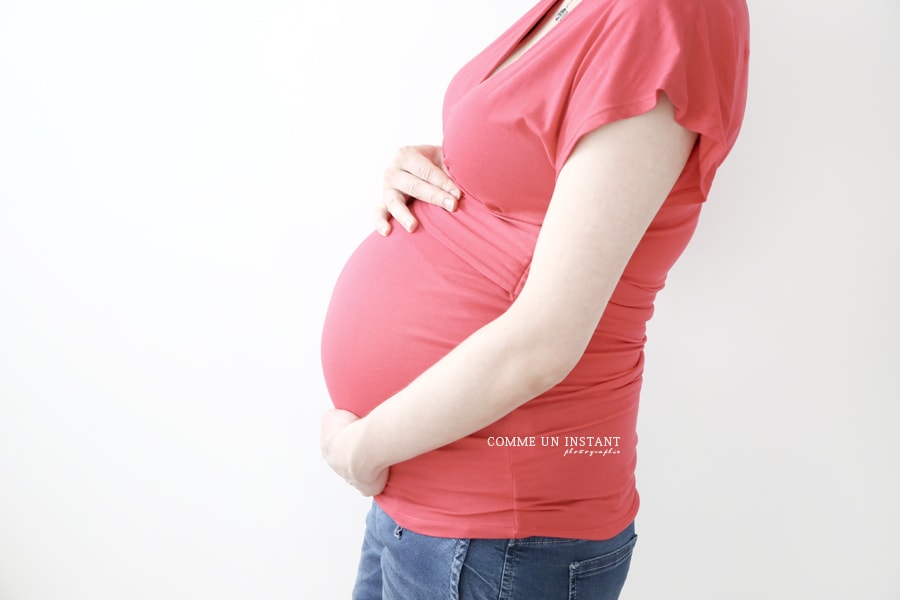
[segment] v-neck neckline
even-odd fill
[[[514,40],[511,44],[506,44],[503,51],[497,60],[492,61],[490,67],[482,78],[479,83],[485,84],[506,72],[514,68],[524,59],[528,58],[536,48],[542,46],[546,39],[554,34],[555,30],[564,25],[571,17],[572,13],[578,9],[585,0],[579,2],[557,23],[526,48],[511,62],[503,66],[522,46],[549,15],[559,0],[544,0],[536,9],[537,14],[529,19],[523,19],[521,26],[517,28],[513,36]]]

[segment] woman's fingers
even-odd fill
[[[396,219],[407,231],[412,232],[417,226],[417,222],[408,205],[410,200],[418,200],[442,207],[450,211],[455,210],[461,194],[458,188],[443,168],[442,148],[435,146],[406,146],[398,149],[384,173],[383,184],[382,203],[375,211],[375,219],[376,229],[383,235],[388,235],[392,231],[391,218]]]
[[[400,179],[393,182],[405,187],[395,187],[412,198],[453,210],[460,195],[458,188],[443,168],[442,148],[438,146],[421,145],[400,147],[396,152],[388,173],[395,175],[400,175]]]
[[[459,192],[455,185],[440,169],[423,157],[418,157],[426,162],[430,167],[421,166],[417,160],[415,165],[407,164],[402,167],[392,166],[385,170],[383,188],[396,190],[409,198],[422,201],[443,207],[448,210],[454,210],[459,196]],[[417,171],[411,171],[407,169],[420,169]]]
[[[392,229],[391,222],[390,224],[391,217],[390,213],[384,204],[378,204],[374,210],[374,217],[376,230],[383,236],[389,235]]]
[[[328,445],[333,436],[349,424],[359,419],[355,414],[348,411],[336,409],[331,409],[323,413],[320,424],[320,445],[324,452]]]
[[[404,229],[411,233],[415,230],[418,223],[406,203],[407,197],[395,189],[386,187],[381,195],[381,202],[383,221],[387,223],[387,231],[383,231],[380,223],[376,220],[376,226],[383,235],[388,235],[391,231],[390,217],[394,218],[402,225]]]
[[[349,460],[353,452],[348,450],[346,445],[354,443],[345,436],[351,431],[347,427],[360,419],[354,414],[345,410],[329,409],[321,417],[320,446],[324,459],[334,471],[346,481],[366,496],[373,496],[379,494],[386,485],[389,475],[389,469],[385,468],[361,479],[354,477]]]

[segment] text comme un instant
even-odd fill
[[[549,447],[560,447],[560,436],[511,436],[507,437],[491,436],[487,438],[487,445],[494,447],[534,447],[538,446]],[[618,447],[622,436],[562,436],[563,447],[594,447],[603,448]]]

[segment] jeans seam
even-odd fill
[[[504,561],[502,570],[500,592],[498,600],[512,600],[513,596],[515,575],[515,539],[508,541],[504,557]]]
[[[620,568],[622,564],[629,562],[632,556],[637,539],[637,535],[633,534],[631,538],[623,545],[617,549],[604,555],[599,556],[594,559],[590,559],[571,562],[569,568],[569,589],[568,600],[578,600],[580,595],[578,584],[579,580],[594,573],[601,571],[611,571],[615,569]],[[601,565],[591,567],[585,570],[580,570],[580,566],[589,564],[596,559],[610,557],[612,562],[606,562]]]
[[[459,586],[462,568],[469,549],[470,539],[458,539],[455,545],[454,552],[451,564],[450,581],[450,591],[449,600],[459,600]]]
[[[637,539],[637,535],[633,535],[628,541],[619,548],[604,555],[585,560],[575,561],[569,565],[573,575],[591,573],[591,572],[613,568],[619,565],[623,562],[631,557]],[[602,562],[583,570],[579,569],[583,565],[593,563],[601,558],[608,558],[608,562]]]

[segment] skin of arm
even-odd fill
[[[365,495],[378,494],[386,483],[388,467],[464,437],[494,422],[564,379],[581,357],[633,251],[680,174],[697,137],[674,120],[674,107],[662,93],[656,106],[645,114],[607,124],[582,138],[562,168],[536,244],[529,275],[521,293],[506,312],[473,334],[411,383],[360,420],[345,411],[331,410],[323,419],[322,452],[330,466]]]

